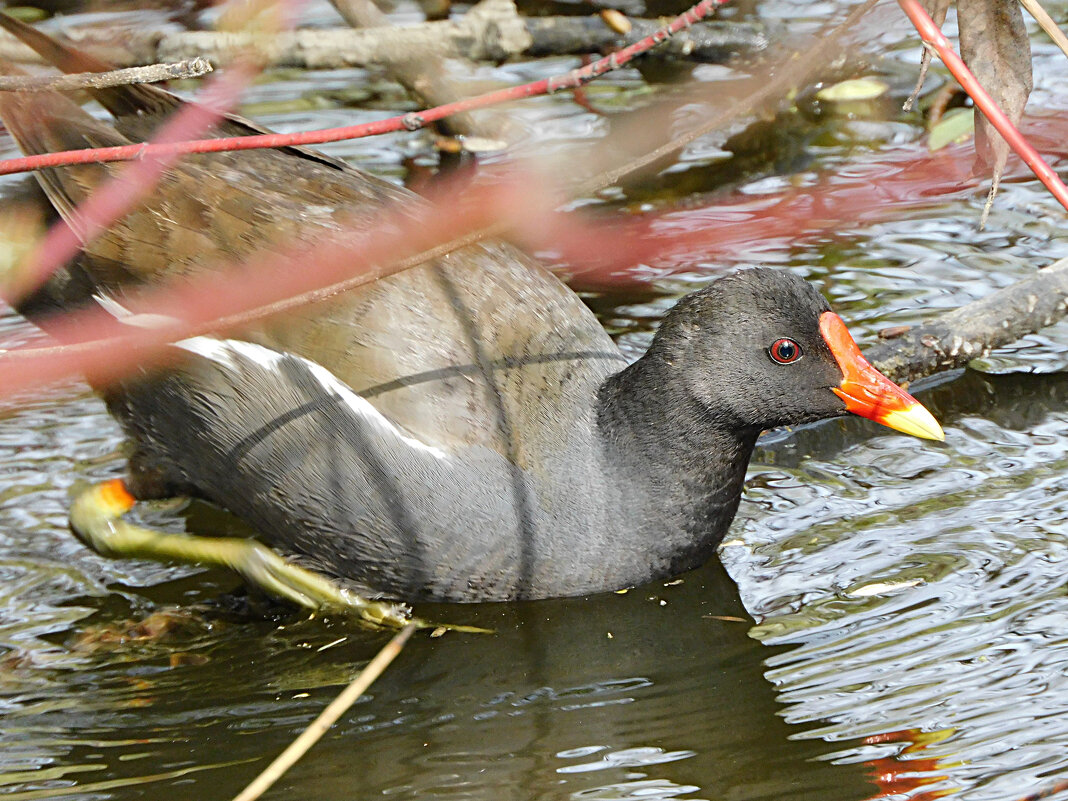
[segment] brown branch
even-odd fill
[[[922,325],[908,329],[899,336],[872,346],[865,352],[868,359],[890,378],[899,382],[910,381],[938,372],[964,366],[973,359],[987,356],[993,349],[1007,345],[1060,319],[1068,312],[1068,259],[1061,259],[1032,276],[957,309],[939,315]]]
[[[625,46],[662,25],[662,21],[631,19],[635,31],[625,36],[614,32],[599,18],[523,20],[510,4],[495,4],[492,13],[467,13],[461,19],[388,28],[339,29],[310,29],[282,32],[270,36],[211,31],[181,31],[137,30],[124,32],[120,41],[111,32],[97,28],[69,28],[58,37],[120,66],[176,61],[202,55],[214,64],[230,62],[236,53],[251,47],[270,66],[318,69],[391,65],[416,53],[441,57],[495,62],[514,57],[552,54],[561,47],[561,54],[594,53]],[[721,61],[723,56],[764,49],[768,42],[759,28],[743,23],[714,23],[710,29],[702,23],[677,34],[666,53],[696,61]],[[4,34],[0,38],[0,60],[39,63],[32,51]]]
[[[540,57],[566,55],[581,55],[599,52],[607,52],[630,45],[649,35],[663,23],[655,20],[627,17],[631,29],[624,34],[611,28],[600,15],[588,17],[541,17],[524,20],[533,42],[522,54],[526,57]],[[737,22],[713,21],[704,22],[660,45],[650,56],[657,58],[668,58],[701,63],[724,63],[741,54],[750,54],[767,49],[769,42],[763,26]]]
[[[0,75],[0,91],[20,92],[65,91],[88,89],[99,89],[127,85],[159,82],[178,79],[199,77],[211,72],[214,68],[206,59],[196,57],[192,59],[173,63],[164,63],[112,70],[107,72],[89,72],[52,76]]]

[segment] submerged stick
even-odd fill
[[[345,689],[276,759],[239,794],[232,801],[255,801],[293,766],[359,698],[384,671],[400,652],[416,628],[415,624],[408,624],[388,642]]]

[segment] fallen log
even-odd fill
[[[210,31],[123,30],[118,36],[113,28],[72,28],[54,33],[62,39],[120,68],[203,57],[218,67],[252,47],[269,66],[314,69],[385,66],[410,59],[414,53],[496,62],[518,57],[598,53],[630,45],[661,26],[660,21],[633,19],[630,33],[620,34],[598,17],[520,18],[511,3],[496,3],[484,13],[468,13],[459,19],[388,28],[338,29],[302,29],[269,35]],[[768,40],[762,28],[748,23],[703,22],[675,35],[656,50],[655,55],[699,62],[720,62],[740,53],[750,53],[767,48]],[[5,33],[0,39],[0,59],[38,64],[37,55]]]
[[[908,328],[896,336],[873,345],[866,350],[867,358],[887,376],[898,382],[910,381],[939,372],[964,366],[974,359],[986,356],[996,348],[1008,345],[1057,321],[1068,314],[1068,259],[1060,259],[1029,277],[964,306],[938,315],[921,325]]]

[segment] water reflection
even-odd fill
[[[882,749],[890,733],[913,746],[893,756],[929,785],[923,792],[968,790],[968,798],[1015,798],[1044,785],[1041,776],[1054,776],[1065,769],[1068,737],[1068,633],[1064,574],[1068,560],[1066,412],[1068,377],[983,376],[973,373],[932,393],[948,433],[941,457],[917,466],[912,444],[900,437],[882,437],[851,446],[829,463],[818,452],[823,439],[802,431],[790,455],[773,466],[756,467],[740,544],[725,552],[760,622],[752,634],[768,643],[798,646],[768,659],[766,674],[788,706],[785,716],[807,738],[862,742],[833,754],[836,760],[869,760]]]
[[[733,584],[714,566],[667,586],[662,584],[586,600],[471,607],[432,607],[434,615],[494,627],[496,635],[415,639],[380,682],[275,793],[285,798],[314,786],[319,798],[400,797],[499,798],[503,788],[536,788],[537,798],[722,797],[762,798],[796,786],[800,797],[823,798],[848,786],[846,797],[863,797],[871,789],[862,769],[816,760],[824,749],[817,744],[793,740],[760,664],[770,651],[751,639]],[[383,642],[383,635],[353,631],[342,622],[296,621],[278,627],[268,622],[231,625],[208,617],[202,624],[163,640],[86,655],[65,666],[11,665],[6,689],[29,677],[24,691],[6,695],[0,780],[20,798],[77,785],[88,793],[122,785],[121,797],[133,797],[139,782],[166,780],[170,797],[221,797],[237,791],[338,689]],[[170,659],[179,651],[201,656],[193,665]]]
[[[816,760],[821,748],[791,740],[760,664],[769,652],[747,636],[747,624],[719,618],[744,616],[734,588],[721,570],[709,567],[672,586],[658,585],[592,599],[499,606],[434,608],[439,615],[453,614],[496,629],[495,636],[421,641],[403,655],[398,670],[375,691],[376,714],[359,715],[326,743],[320,753],[292,777],[292,789],[315,785],[329,797],[378,791],[408,799],[446,794],[466,798],[492,798],[506,788],[530,788],[538,798],[673,798],[679,796],[760,798],[797,786],[800,797],[824,797],[832,789],[851,788],[849,795],[861,798],[871,790],[863,771]],[[352,753],[359,753],[359,769],[335,772],[336,766],[352,762]],[[427,691],[413,699],[413,686]]]

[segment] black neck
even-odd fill
[[[647,521],[641,536],[672,560],[671,571],[693,567],[710,558],[737,512],[747,466],[760,430],[742,427],[734,420],[722,419],[689,391],[673,361],[653,349],[635,364],[606,380],[599,391],[598,424],[609,470],[613,470],[620,485],[622,504],[633,511],[636,519]]]

